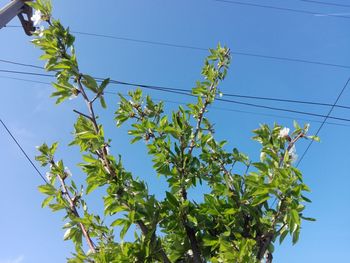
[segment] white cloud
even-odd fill
[[[22,255],[18,256],[17,258],[13,259],[8,259],[6,260],[0,259],[0,263],[22,263],[24,259],[24,256]]]

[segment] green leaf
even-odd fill
[[[312,221],[313,222],[317,220],[314,218],[309,217],[305,217],[301,216],[301,218],[308,221]]]
[[[54,142],[56,143],[53,143],[49,149],[49,152],[52,157],[56,151],[58,146],[58,142]]]
[[[205,237],[203,239],[203,245],[206,246],[214,246],[218,244],[219,240],[220,239]]]
[[[126,221],[120,233],[120,238],[123,239],[124,239],[124,237],[131,225],[131,222],[130,221]]]
[[[112,227],[119,226],[125,224],[125,223],[127,220],[123,218],[118,219],[114,220],[111,224]]]
[[[301,128],[299,124],[298,125],[297,121],[294,120],[293,123],[293,125],[296,130],[300,130]]]
[[[86,194],[88,194],[95,190],[100,185],[99,182],[91,182],[89,181],[86,191]]]
[[[264,196],[269,193],[269,188],[265,187],[266,188],[260,188],[253,192],[252,195],[253,196],[257,196],[264,195]]]
[[[228,208],[230,209],[226,209],[224,213],[226,215],[233,215],[237,213],[239,211],[237,209],[233,208]]]
[[[68,240],[72,238],[75,234],[75,229],[73,228],[68,228],[65,233],[63,238],[64,240]]]
[[[268,168],[267,164],[260,162],[255,162],[257,163],[252,163],[252,165],[264,173],[267,173],[268,172]]]
[[[301,198],[306,202],[311,203],[312,201],[308,198],[303,195],[301,195]]]
[[[287,235],[288,233],[288,231],[283,231],[280,236],[279,241],[280,245],[281,244]]]
[[[177,199],[176,199],[174,195],[173,195],[169,192],[167,190],[166,195],[167,199],[172,206],[175,207],[179,207],[179,203]]]
[[[38,187],[38,190],[42,193],[48,195],[54,195],[56,191],[55,187],[50,184],[45,184],[47,185],[42,185]]]
[[[257,196],[256,199],[255,197],[252,203],[253,206],[256,206],[264,202],[270,198],[269,195],[259,195],[261,196]]]
[[[46,197],[42,203],[41,207],[44,208],[45,207],[53,200],[54,196],[55,195],[51,195],[47,197],[47,199]]]
[[[313,140],[317,142],[320,142],[320,137],[313,135],[311,136],[307,136],[307,138]]]
[[[99,92],[102,93],[103,93],[104,89],[106,88],[110,81],[110,78],[108,78],[104,80],[103,81],[100,86],[99,88]]]
[[[99,92],[97,83],[95,79],[89,75],[82,75],[83,79],[82,82],[84,85],[85,86],[89,89],[95,93],[98,93]]]
[[[300,224],[300,219],[299,214],[297,210],[292,209],[290,212],[291,217],[292,221],[293,222],[298,225]]]
[[[100,98],[100,103],[102,107],[102,108],[106,109],[107,107],[104,97],[105,96],[100,95],[99,100]]]
[[[194,225],[195,226],[199,225],[198,224],[197,218],[193,216],[189,215],[187,215],[187,217],[188,221]]]
[[[298,228],[294,231],[292,241],[293,245],[296,244],[299,239],[300,231],[300,227],[296,227]]]
[[[138,141],[142,139],[142,136],[138,136],[134,137],[131,141],[131,144],[133,144]]]

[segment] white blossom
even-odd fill
[[[78,97],[77,95],[73,93],[73,94],[67,99],[72,100]]]
[[[292,163],[296,161],[298,157],[298,155],[296,153],[296,148],[294,144],[289,151],[290,159]]]
[[[287,136],[288,136],[290,129],[286,127],[284,127],[284,128],[280,130],[279,134],[279,138],[283,138]]]
[[[149,110],[148,107],[145,107],[144,109],[144,113],[147,115],[149,115],[151,112],[150,108]]]
[[[67,176],[72,176],[72,174],[68,167],[65,167],[64,171]]]
[[[38,35],[39,37],[43,37],[44,31],[45,30],[44,26],[40,26],[39,30],[38,31]]]
[[[192,257],[193,256],[193,252],[192,249],[189,249],[187,252],[188,255]]]
[[[35,10],[35,11],[32,17],[31,16],[31,21],[33,21],[33,25],[36,26],[38,26],[42,21],[42,14],[40,10]]]
[[[50,172],[46,172],[46,175],[45,175],[48,181],[52,181],[51,180],[53,176]]]

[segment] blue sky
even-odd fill
[[[205,48],[215,47],[219,42],[230,47],[233,52],[243,52],[302,59],[350,66],[350,51],[349,19],[292,12],[231,4],[208,0],[202,1],[137,0],[133,1],[82,1],[53,0],[54,15],[73,30],[112,35],[122,37],[189,45]],[[350,146],[348,138],[350,127],[326,124],[320,134],[322,142],[313,145],[300,166],[306,182],[313,191],[309,196],[314,202],[307,207],[307,214],[318,219],[313,223],[304,223],[299,243],[293,247],[287,239],[282,246],[276,246],[275,262],[344,262],[348,258],[347,251],[350,246],[350,231],[348,225],[350,216],[349,167]],[[1,127],[0,136],[1,189],[0,194],[0,224],[2,235],[0,242],[0,263],[62,263],[72,250],[71,243],[63,241],[61,214],[53,214],[47,209],[40,208],[43,197],[37,190],[40,179]],[[109,77],[119,80],[190,89],[200,76],[200,71],[206,52],[198,50],[184,49],[77,35],[76,44],[81,70],[94,76]],[[46,84],[31,83],[5,78],[15,77],[46,81],[51,79],[28,76],[17,76],[0,72],[0,115],[31,157],[36,154],[35,146],[45,142],[61,141],[59,155],[71,169],[78,181],[84,178],[75,164],[80,161],[78,149],[66,147],[71,140],[72,124],[75,118],[72,108],[84,109],[84,105],[75,99],[57,107],[49,96],[52,88]],[[222,92],[259,96],[265,96],[333,103],[350,75],[350,69],[234,55],[227,80],[221,86]],[[228,111],[212,110],[209,114],[215,123],[218,139],[228,139],[231,147],[236,147],[249,154],[253,160],[257,160],[259,145],[251,140],[252,132],[260,123],[272,124],[276,122],[291,127],[293,118],[304,124],[308,118],[313,132],[319,128],[321,118],[272,111],[219,102],[215,106],[232,110]],[[100,110],[101,121],[106,124],[106,133],[113,141],[111,151],[116,154],[121,153],[126,167],[136,175],[148,181],[150,191],[160,196],[166,186],[163,180],[156,178],[143,143],[129,146],[126,128],[116,129],[112,121],[118,97],[111,95],[106,99],[110,107],[105,111]],[[18,28],[2,28],[0,32],[1,53],[0,58],[30,64],[43,65],[38,59],[40,52],[29,43],[30,39]],[[263,4],[310,11],[325,14],[341,13],[350,16],[350,8],[323,5],[294,0],[287,1],[265,0]],[[327,114],[329,108],[285,103],[253,101],[260,104],[322,114]],[[177,95],[155,92],[146,92],[157,98],[185,103],[190,99]],[[93,210],[100,211],[102,203],[98,192],[89,197]],[[350,111],[336,108],[331,115],[350,119]],[[339,104],[350,106],[350,86],[340,99]],[[0,63],[0,69],[35,71],[31,69]],[[125,92],[128,88],[121,86],[110,86],[110,91]],[[300,156],[308,143],[304,142],[296,147]],[[248,3],[263,3],[257,0],[242,1]],[[329,119],[331,123],[350,124]],[[7,0],[0,0],[0,6],[6,5]],[[176,104],[168,104],[168,109],[174,108]],[[19,24],[15,18],[10,24]],[[336,2],[346,4],[346,0]]]

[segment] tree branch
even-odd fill
[[[91,117],[83,113],[78,111],[78,110],[73,109],[73,113],[74,112],[86,118],[91,121],[92,121]]]
[[[85,116],[85,114],[82,114],[76,111],[78,113],[89,119],[92,123],[94,127],[96,133],[99,133],[100,129],[98,125],[96,117],[93,106],[93,103],[96,98],[96,96],[91,102],[89,99],[81,82],[81,74],[76,77],[79,89],[85,101],[89,111],[90,115],[91,116]],[[106,147],[106,143],[97,153],[102,160],[103,163],[109,175],[117,180],[117,175],[112,166],[109,159],[108,158],[108,153]],[[146,236],[149,232],[149,230],[145,224],[142,220],[138,220],[136,223],[140,228],[144,236]],[[171,262],[166,254],[164,249],[161,246],[159,250],[164,263],[171,263]],[[158,239],[154,233],[152,236],[152,238],[154,241]],[[127,203],[124,205],[128,205]]]
[[[259,251],[257,256],[258,260],[261,260],[264,256],[268,247],[274,238],[276,233],[277,233],[283,228],[285,224],[281,227],[281,229],[276,232],[272,233],[271,232],[265,233],[266,239],[263,237],[264,238],[259,248]],[[281,209],[283,208],[283,203],[285,199],[283,197],[281,200],[281,205],[279,210],[278,210],[274,216],[272,225],[272,229],[274,230],[279,220],[279,219],[283,212]],[[291,149],[299,139],[303,138],[306,135],[302,132],[292,139],[289,138],[289,143],[287,148],[286,150],[288,153]],[[268,253],[271,254],[267,256],[267,263],[268,263],[272,262],[272,253]],[[279,167],[282,167],[284,158],[281,155]],[[275,200],[273,203],[277,200],[277,196]]]
[[[61,176],[66,176],[64,175],[59,175],[57,176],[60,182],[63,192],[63,194],[68,202],[71,210],[75,217],[80,218],[81,218],[76,207],[75,203],[71,197],[69,193],[65,183]],[[83,223],[80,222],[79,225],[82,231],[82,233],[90,249],[93,253],[96,253],[96,249],[94,244],[90,236],[88,231],[85,227]],[[53,160],[50,162],[53,167],[57,167],[54,161]]]

